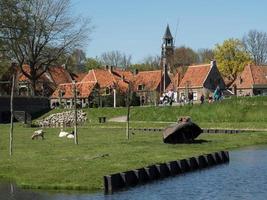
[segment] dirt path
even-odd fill
[[[115,117],[108,120],[108,121],[113,122],[126,122],[127,118],[127,116],[118,116],[120,117]]]

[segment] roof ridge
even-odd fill
[[[93,68],[92,71],[95,81],[97,82],[97,79]]]
[[[250,73],[252,78],[253,84],[255,83],[254,77],[251,69],[251,65],[250,64],[248,65]]]
[[[188,67],[197,67],[206,66],[210,66],[210,64],[199,64],[197,65],[191,65]]]

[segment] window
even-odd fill
[[[240,76],[239,82],[240,80],[240,84],[242,84],[243,80]]]
[[[193,100],[196,101],[197,99],[197,92],[193,92]]]
[[[144,85],[140,84],[139,86],[138,84],[138,90],[140,91],[144,90]]]
[[[65,95],[65,91],[60,91],[60,97],[63,97]]]
[[[106,95],[110,95],[111,91],[111,88],[107,87],[105,93]]]

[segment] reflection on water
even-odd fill
[[[241,150],[230,152],[230,163],[208,169],[166,179],[153,183],[129,189],[129,190],[116,193],[112,195],[104,195],[103,193],[91,194],[86,194],[72,193],[68,194],[60,193],[53,194],[46,192],[23,190],[15,187],[11,184],[4,184],[0,185],[0,200],[71,200],[75,199],[80,200],[125,200],[135,200],[140,199],[159,200],[157,199],[171,200],[175,199],[188,200],[196,199],[201,200],[226,200],[238,200],[242,199],[251,200],[265,200],[267,196],[267,146],[262,147],[253,147]]]

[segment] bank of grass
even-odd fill
[[[132,127],[159,127],[164,128],[169,124],[177,121],[178,116],[192,116],[193,121],[205,128],[224,128],[247,129],[266,129],[267,127],[266,120],[267,122],[267,96],[263,97],[246,97],[226,99],[221,102],[201,105],[197,104],[192,106],[187,105],[185,106],[175,106],[141,107],[132,107],[130,115],[131,123]],[[88,119],[84,126],[85,127],[124,127],[124,124],[118,123],[98,124],[98,117],[104,116],[108,119],[115,117],[126,115],[126,108],[92,108],[83,110],[87,113]],[[43,116],[41,118],[50,114],[65,111],[60,109],[55,109]]]
[[[101,128],[79,128],[79,145],[73,144],[73,140],[65,138],[58,138],[59,129],[46,129],[46,140],[31,140],[30,138],[34,128],[24,128],[23,126],[16,124],[14,134],[14,155],[9,158],[8,151],[8,137],[9,127],[5,125],[0,125],[1,132],[0,149],[0,177],[14,181],[20,186],[27,188],[52,189],[58,189],[87,190],[94,191],[103,189],[103,176],[109,174],[137,168],[152,164],[185,158],[211,152],[222,150],[229,150],[236,148],[250,145],[267,144],[267,132],[245,133],[233,135],[221,134],[203,134],[197,139],[203,143],[189,144],[176,144],[178,145],[164,144],[162,141],[162,135],[158,133],[145,134],[141,132],[136,132],[128,141],[125,136],[125,130],[120,128],[115,129]]]

